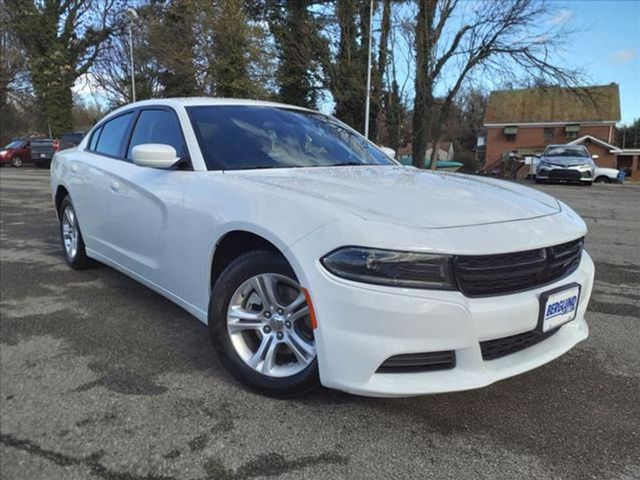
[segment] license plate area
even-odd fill
[[[540,294],[540,310],[538,328],[540,332],[545,333],[569,322],[575,319],[577,312],[580,296],[581,286],[577,283],[573,283]]]

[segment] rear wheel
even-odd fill
[[[66,261],[73,269],[80,270],[88,268],[90,265],[88,257],[86,255],[85,247],[74,208],[68,195],[62,201],[59,208],[60,222],[60,234],[63,251]]]
[[[292,269],[282,256],[273,252],[257,251],[243,255],[231,263],[221,274],[212,290],[209,307],[209,327],[212,340],[224,364],[234,377],[255,391],[271,396],[284,398],[303,394],[319,385],[315,340],[305,295]]]

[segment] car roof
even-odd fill
[[[302,107],[275,102],[256,100],[229,98],[199,97],[173,97],[167,98],[146,100],[128,104],[115,111],[123,110],[129,108],[148,106],[181,106],[185,107],[198,106],[260,106],[267,107],[286,108],[307,111],[313,111]]]

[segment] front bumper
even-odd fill
[[[566,167],[567,168],[559,167],[551,167],[540,167],[535,175],[538,180],[555,181],[580,182],[593,182],[594,178],[594,169]]]
[[[324,386],[362,395],[388,397],[457,391],[482,387],[540,366],[558,357],[589,336],[584,317],[593,286],[594,266],[590,256],[584,251],[579,268],[568,276],[551,284],[524,292],[485,298],[467,298],[459,292],[405,289],[367,285],[338,278],[325,271],[318,261],[313,277],[307,279],[312,287],[312,298],[318,320],[316,339],[321,382]],[[577,316],[553,335],[537,344],[495,360],[483,360],[479,342],[506,337],[533,330],[537,327],[540,293],[575,282],[582,286]],[[390,357],[403,354],[442,351],[455,350],[456,363],[453,369],[413,373],[375,373],[381,364]]]

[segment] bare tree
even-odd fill
[[[558,48],[570,32],[548,22],[550,12],[548,4],[543,0],[510,0],[483,2],[469,2],[457,0],[418,0],[418,11],[415,34],[416,60],[415,94],[413,118],[413,165],[422,166],[429,139],[433,146],[430,168],[435,169],[438,149],[442,136],[442,128],[450,115],[455,98],[466,80],[474,73],[479,73],[488,78],[511,78],[524,72],[542,81],[569,86],[577,86],[579,78],[578,71],[555,64],[551,53]],[[436,99],[435,90],[437,86],[441,89],[445,83],[444,94],[438,97],[439,108],[432,108]]]

